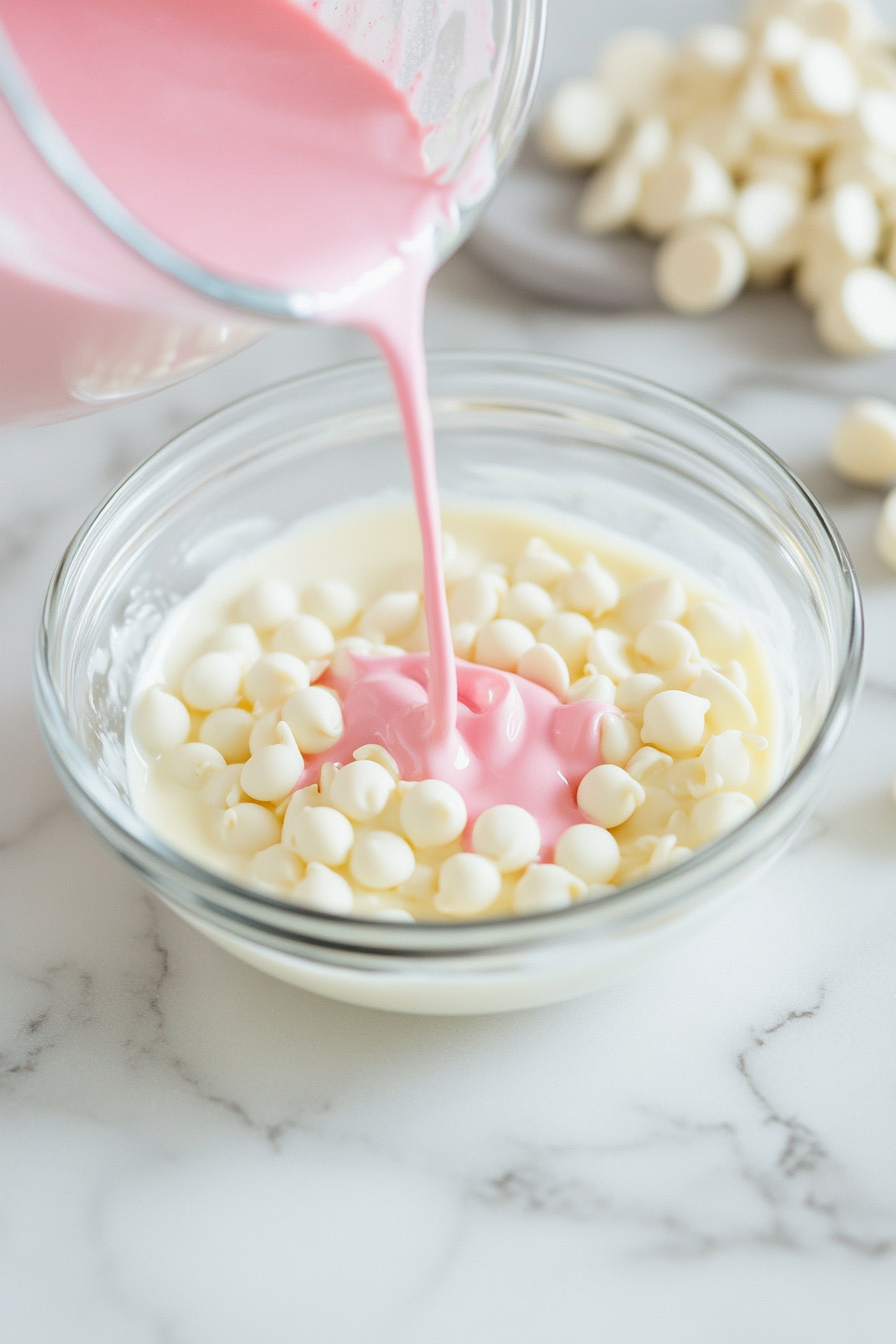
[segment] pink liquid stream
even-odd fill
[[[427,393],[423,330],[424,295],[434,265],[433,230],[454,211],[454,188],[430,171],[424,158],[425,129],[386,74],[360,59],[306,11],[286,0],[0,0],[0,17],[44,102],[88,165],[142,224],[187,257],[218,275],[275,289],[328,294],[332,300],[325,320],[355,325],[370,332],[387,359],[403,420],[422,540],[425,609],[431,654],[358,664],[357,676],[344,686],[346,733],[332,757],[343,763],[356,747],[379,741],[395,756],[405,778],[439,777],[459,788],[473,817],[493,803],[515,801],[538,817],[546,843],[580,819],[574,790],[585,771],[600,762],[598,720],[607,707],[590,703],[562,706],[553,694],[515,676],[455,660],[445,593],[432,419]]]

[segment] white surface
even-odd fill
[[[604,361],[681,388],[746,424],[792,464],[831,508],[858,565],[869,618],[867,681],[860,711],[816,813],[794,850],[720,922],[637,978],[569,1005],[480,1020],[406,1018],[353,1009],[297,992],[238,963],[165,911],[95,841],[66,805],[36,735],[29,692],[32,628],[47,581],[66,541],[91,507],[134,463],[196,417],[263,383],[370,350],[362,336],[324,329],[283,333],[198,379],[143,403],[68,426],[0,434],[0,1137],[0,1339],[22,1344],[554,1344],[893,1344],[896,1315],[896,812],[888,790],[896,765],[896,579],[873,555],[872,534],[881,497],[838,480],[826,463],[826,437],[849,398],[893,394],[896,359],[841,362],[819,351],[806,312],[785,295],[752,295],[712,319],[590,314],[525,300],[462,255],[435,282],[427,321],[431,346],[526,348]],[[585,22],[604,31],[630,15],[624,6],[579,4]],[[548,77],[574,67],[554,42]]]

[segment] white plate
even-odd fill
[[[651,276],[656,245],[631,233],[595,239],[584,235],[575,227],[574,215],[583,187],[583,177],[562,174],[540,163],[534,150],[528,146],[488,207],[467,245],[481,261],[516,285],[541,296],[604,309],[651,309],[659,307]]]

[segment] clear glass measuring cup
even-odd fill
[[[4,25],[10,0],[0,0],[0,423],[43,423],[76,415],[143,394],[181,378],[256,338],[272,322],[314,318],[324,311],[325,295],[247,285],[203,268],[158,237],[120,203],[79,154],[47,109]],[[429,168],[455,187],[456,213],[438,227],[434,246],[441,262],[462,242],[522,136],[535,84],[543,38],[544,0],[360,0],[348,7],[339,0],[283,0],[305,6],[357,56],[386,71],[426,130],[425,153]]]

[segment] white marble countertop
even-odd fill
[[[843,403],[854,394],[893,394],[896,359],[841,363],[819,351],[806,313],[787,295],[752,295],[717,317],[689,323],[664,314],[604,316],[550,306],[516,294],[462,253],[434,281],[427,320],[431,348],[497,347],[566,353],[644,374],[700,398],[755,431],[802,475],[832,512],[858,567],[868,617],[867,678],[860,707],[817,809],[795,846],[719,923],[634,979],[572,1004],[484,1019],[418,1019],[357,1010],[294,991],[231,959],[160,906],[96,841],[65,802],[38,739],[29,689],[32,630],[49,575],[76,525],[131,466],[199,416],[264,383],[371,351],[357,332],[307,328],[278,334],[205,374],[143,402],[60,427],[0,432],[0,1324],[3,1344],[590,1344],[892,1344],[896,1336],[896,814],[888,789],[896,768],[896,579],[874,557],[870,537],[880,499],[840,482],[825,465],[825,439]],[[547,81],[574,67],[599,32],[632,17],[629,1],[557,0]],[[719,13],[719,0],[682,0],[679,23]],[[636,0],[637,18],[668,15],[668,0]]]
[[[283,986],[232,960],[160,906],[95,840],[65,802],[39,743],[28,691],[32,627],[51,569],[77,523],[129,467],[197,416],[268,380],[366,352],[366,339],[352,332],[303,329],[279,334],[195,379],[140,403],[67,425],[1,434],[0,620],[3,630],[0,870],[0,1337],[12,1344],[380,1344],[565,1340],[565,1344],[879,1342],[896,1339],[896,812],[888,788],[896,767],[896,580],[874,558],[869,538],[879,499],[839,482],[824,464],[825,435],[849,395],[892,390],[896,361],[838,362],[819,352],[805,313],[786,295],[750,296],[721,316],[690,324],[665,314],[603,317],[522,299],[462,254],[435,280],[428,317],[431,347],[505,347],[569,353],[643,373],[699,397],[753,429],[800,472],[834,514],[858,565],[869,617],[867,680],[860,709],[816,812],[794,849],[716,926],[636,978],[576,1003],[496,1018],[429,1021],[351,1009]]]

